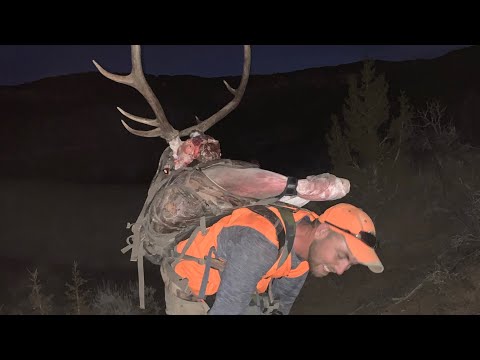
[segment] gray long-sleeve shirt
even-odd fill
[[[222,229],[217,240],[217,256],[226,260],[225,270],[221,274],[221,282],[213,305],[209,313],[210,315],[231,314],[245,314],[256,288],[257,284],[278,259],[278,248],[261,233],[251,228],[243,226],[232,226]],[[279,309],[284,315],[288,314],[306,279],[307,273],[297,278],[284,278],[273,279],[271,285],[274,298],[280,301]],[[296,268],[301,261],[292,250],[292,269]]]

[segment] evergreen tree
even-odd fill
[[[359,82],[356,75],[349,78],[348,95],[345,100],[342,110],[343,119],[339,119],[337,115],[332,115],[332,125],[326,137],[329,148],[329,155],[335,168],[348,165],[363,169],[376,176],[378,168],[386,161],[395,163],[400,154],[402,146],[411,136],[411,123],[413,116],[413,110],[406,95],[402,92],[398,99],[399,113],[397,117],[390,118],[390,104],[388,96],[389,86],[383,74],[376,76],[374,63],[371,59],[364,62]]]
[[[331,118],[332,126],[329,132],[326,137],[328,148],[329,155],[332,161],[334,168],[338,169],[351,164],[352,158],[351,160],[350,151],[348,145],[342,131],[339,121],[338,116],[333,113]]]
[[[412,134],[412,121],[414,114],[413,108],[410,104],[408,99],[404,92],[402,92],[398,99],[399,104],[400,108],[398,117],[393,118],[390,124],[388,135],[388,139],[390,139],[390,149],[394,151],[393,163],[396,163],[401,152],[402,146],[411,138]]]
[[[376,77],[375,74],[374,62],[369,60],[364,62],[361,78],[360,86],[359,87],[356,78],[351,78],[349,82],[349,93],[347,98],[343,107],[343,116],[346,128],[345,133],[347,140],[352,152],[352,156],[362,168],[366,168],[376,165],[380,155],[380,144],[379,127],[389,120],[390,105],[388,99],[388,85],[383,74]]]

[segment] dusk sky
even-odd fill
[[[0,45],[0,85],[15,85],[33,81],[48,77],[69,74],[97,71],[92,63],[93,59],[111,72],[130,72],[130,45]],[[368,57],[373,59],[395,61],[415,59],[426,59],[441,56],[448,52],[469,45],[252,45],[252,74],[268,74],[293,71],[307,68],[337,65],[359,61]],[[143,45],[142,54],[145,73],[157,75],[173,75],[184,74],[211,77],[241,74],[243,58],[243,47],[239,45]]]

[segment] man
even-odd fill
[[[372,220],[363,210],[350,204],[341,203],[329,208],[320,216],[308,210],[289,206],[266,206],[281,223],[280,228],[287,228],[286,240],[293,231],[291,252],[284,253],[289,246],[281,246],[281,235],[277,235],[279,226],[266,216],[270,213],[246,207],[235,210],[232,214],[223,218],[203,232],[194,233],[190,238],[180,242],[176,247],[176,257],[163,260],[161,271],[165,284],[166,314],[288,314],[303,285],[309,271],[316,277],[323,277],[331,273],[342,274],[354,264],[363,264],[376,273],[381,273],[384,268],[375,251],[377,244],[375,227]]]
[[[205,161],[204,157],[197,164],[173,170],[168,166],[169,153],[167,150],[162,156],[157,172],[148,191],[148,196],[135,224],[129,224],[133,234],[127,238],[127,246],[122,249],[123,253],[132,250],[130,259],[137,262],[139,279],[139,292],[140,308],[145,309],[143,263],[144,258],[156,265],[160,265],[164,256],[171,252],[171,245],[182,239],[177,233],[189,230],[198,225],[202,217],[210,219],[228,214],[234,209],[261,204],[266,205],[277,201],[299,207],[303,206],[310,201],[328,201],[340,199],[350,192],[350,181],[328,173],[309,176],[302,180],[259,168],[253,164],[227,159],[220,159]],[[207,144],[210,138],[198,136],[193,139],[202,140],[198,143],[192,142],[185,153],[202,154],[209,152],[201,146],[203,140]]]

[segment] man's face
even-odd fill
[[[341,275],[353,265],[358,263],[349,250],[343,236],[335,232],[330,231],[328,235],[320,239],[314,239],[309,250],[308,261],[311,273],[316,277],[324,277],[330,273],[334,273]]]

